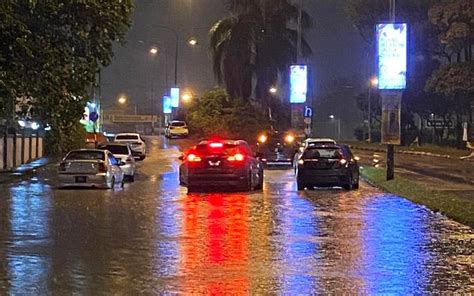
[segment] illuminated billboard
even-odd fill
[[[172,112],[172,101],[170,96],[163,96],[163,113],[166,114],[171,114]]]
[[[176,108],[180,107],[179,106],[180,96],[180,89],[178,88],[171,88],[170,94],[171,100],[171,107]]]
[[[407,23],[390,24],[378,24],[376,29],[377,31],[378,57],[378,78],[379,82],[378,86],[380,90],[402,90],[406,88],[407,72]]]
[[[305,103],[307,98],[308,80],[308,73],[306,65],[292,65],[290,71],[291,71],[290,76],[290,103]]]
[[[101,122],[100,121],[100,114],[101,110],[100,105],[94,102],[87,102],[86,106],[83,113],[82,119],[80,119],[80,123],[84,125],[85,131],[91,133],[100,131]]]

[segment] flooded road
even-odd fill
[[[244,193],[215,193],[187,195],[186,189],[178,185],[179,141],[168,143],[158,138],[150,139],[150,155],[141,165],[136,182],[114,191],[98,190],[56,190],[54,176],[46,171],[31,179],[0,186],[0,294],[28,295],[49,294],[214,294],[268,294],[301,295],[331,293],[372,294],[427,294],[445,292],[474,293],[474,231],[396,196],[383,193],[363,183],[360,190],[351,192],[336,189],[297,192],[292,170],[266,170],[264,192]]]

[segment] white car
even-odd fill
[[[167,126],[165,129],[165,135],[167,138],[180,137],[187,137],[189,134],[189,130],[187,125],[186,122],[182,121],[171,121]]]
[[[58,171],[59,187],[87,187],[106,188],[113,189],[117,183],[123,186],[124,174],[120,166],[124,164],[116,159],[110,151],[94,149],[82,149],[80,150],[74,150],[68,153],[60,163]]]
[[[98,146],[98,149],[111,151],[115,158],[123,163],[121,167],[123,171],[126,178],[132,182],[134,182],[135,178],[136,170],[136,163],[129,143],[105,143]]]
[[[294,172],[296,173],[298,165],[298,161],[299,159],[302,155],[304,151],[307,147],[311,147],[321,145],[335,145],[337,144],[335,140],[328,138],[306,138],[302,143],[297,152],[294,156],[293,160],[293,164]]]
[[[142,160],[146,158],[146,143],[144,139],[142,138],[140,134],[136,133],[120,133],[115,136],[114,142],[125,143],[129,143],[132,150],[133,155],[138,157],[141,161]]]

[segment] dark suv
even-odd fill
[[[259,159],[257,159],[247,143],[242,140],[218,140],[214,141],[202,141],[180,158],[184,161],[180,167],[180,183],[188,187],[188,192],[194,192],[203,189],[219,186],[234,190],[234,189],[248,191],[255,189],[260,190],[263,186],[263,167]]]
[[[285,133],[280,133],[277,131],[270,131],[272,132],[263,133],[258,137],[257,152],[261,158],[264,165],[268,166],[275,165],[286,165],[291,166],[293,162],[294,155],[297,153],[299,146],[293,134],[289,132]]]
[[[298,160],[297,177],[297,184],[298,190],[302,190],[316,186],[340,186],[348,190],[357,189],[359,186],[359,167],[356,160],[352,154],[348,146],[344,145],[323,145],[319,146],[307,147],[304,151],[302,155]]]

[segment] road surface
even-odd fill
[[[474,293],[474,233],[471,229],[399,197],[381,192],[362,182],[360,190],[351,192],[335,189],[297,192],[292,170],[269,170],[265,172],[264,191],[251,193],[212,193],[187,195],[186,189],[179,186],[177,172],[180,140],[168,141],[157,137],[149,139],[149,156],[140,166],[136,182],[114,190],[60,190],[55,188],[54,168],[48,167],[32,177],[0,185],[0,294],[28,295],[49,294],[123,294],[127,295],[150,294],[277,294],[294,295],[354,293],[363,294],[393,293],[398,294],[428,294],[444,292]]]

